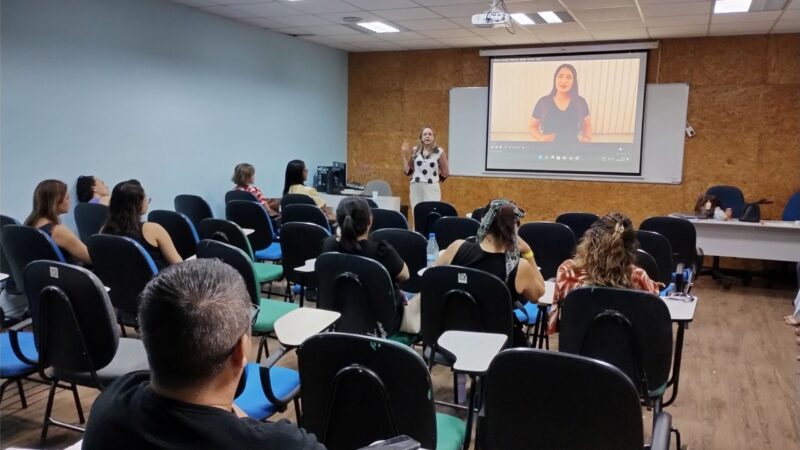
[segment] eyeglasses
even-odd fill
[[[147,203],[150,204],[152,199],[150,198],[152,197],[148,197],[147,199]]]
[[[255,304],[251,304],[251,308],[250,317],[251,327],[254,326],[257,320],[260,310],[260,306]]]

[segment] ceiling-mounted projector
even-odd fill
[[[507,13],[498,9],[492,9],[483,13],[472,15],[472,25],[483,28],[500,27],[511,26],[511,19],[510,14]]]

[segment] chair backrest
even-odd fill
[[[457,210],[451,205],[445,202],[437,201],[426,201],[415,204],[413,213],[415,229],[418,232],[427,237],[433,230],[434,223],[441,217],[454,216],[458,216]]]
[[[486,212],[486,207],[480,207],[473,210],[470,216],[473,220],[480,222],[482,221],[482,219]]]
[[[646,251],[640,248],[641,249],[637,249],[635,256],[635,265],[642,269],[647,273],[648,277],[652,280],[660,281],[660,272],[659,267],[655,259]]]
[[[241,250],[253,260],[255,259],[250,242],[241,227],[232,221],[221,219],[208,218],[201,221],[198,228],[199,239],[210,239],[220,241],[232,245]]]
[[[442,217],[433,224],[432,232],[435,233],[438,247],[443,250],[455,241],[461,239],[466,239],[470,237],[475,236],[481,223],[470,218],[456,217]]]
[[[181,258],[185,259],[194,255],[199,238],[194,226],[189,218],[182,213],[165,210],[153,210],[148,215],[148,221],[160,224],[166,230],[173,242]]]
[[[47,261],[36,261],[25,267],[24,276],[27,295],[30,300],[35,339],[38,348],[40,368],[51,367],[78,372],[90,372],[99,370],[109,364],[115,355],[119,344],[119,336],[114,312],[102,282],[94,274],[83,268],[59,262]]]
[[[427,265],[427,259],[426,255],[427,247],[427,239],[417,232],[405,229],[383,229],[375,231],[370,234],[370,240],[378,242],[384,240],[392,246],[398,253],[409,269],[410,278],[399,285],[403,291],[416,293],[420,291],[422,278],[417,272]]]
[[[65,262],[65,258],[55,243],[45,232],[32,227],[20,225],[4,225],[0,231],[5,255],[10,268],[10,272],[21,292],[26,293],[23,276],[23,271],[30,262],[38,260]]]
[[[3,249],[3,243],[1,235],[0,238],[0,272],[9,275],[9,277],[6,281],[5,287],[10,293],[19,294],[20,292],[15,281],[7,258]],[[0,215],[0,230],[3,226],[10,225],[20,225],[20,223],[15,219],[11,217],[3,215]]]
[[[337,331],[372,335],[383,337],[396,333],[399,326],[395,301],[395,292],[392,280],[388,272],[379,262],[365,257],[335,252],[321,254],[316,260],[315,271],[319,283],[317,304],[319,308],[341,312],[341,317],[335,325]]]
[[[787,221],[795,221],[800,220],[800,191],[794,193],[790,198],[785,207],[782,216],[782,220]]]
[[[662,235],[670,242],[673,254],[673,266],[670,270],[670,273],[674,272],[677,264],[682,263],[687,267],[693,266],[696,262],[697,256],[696,231],[693,224],[689,220],[681,218],[665,216],[647,218],[641,224],[639,228],[646,231],[652,231]]]
[[[491,362],[484,383],[484,413],[478,426],[482,449],[499,450],[531,448],[534,442],[536,450],[588,449],[599,450],[642,450],[644,443],[641,407],[636,389],[626,375],[616,368],[604,362],[580,356],[534,349],[508,349],[498,354]]]
[[[575,253],[577,243],[573,231],[565,224],[554,222],[532,222],[523,224],[518,231],[519,236],[534,249],[536,262],[541,268],[542,275],[546,280],[556,276],[558,268],[564,261],[573,257]]]
[[[709,188],[706,192],[707,195],[713,195],[718,198],[720,202],[720,206],[723,210],[727,208],[731,208],[733,217],[738,218],[741,214],[745,204],[744,194],[739,187],[723,185],[716,185]]]
[[[85,243],[90,236],[99,233],[103,225],[109,216],[109,208],[103,204],[95,203],[78,203],[74,209],[75,222],[78,229],[79,238]]]
[[[255,231],[248,236],[252,248],[256,251],[269,247],[273,241],[274,231],[272,227],[272,223],[266,210],[260,203],[250,201],[236,200],[232,200],[226,204],[226,219],[235,223],[243,228],[249,228]]]
[[[196,195],[184,194],[175,196],[174,203],[175,211],[186,215],[192,222],[195,227],[198,227],[200,222],[204,219],[209,218],[213,218],[213,214],[209,205],[202,197]]]
[[[372,208],[377,208],[379,207],[377,203],[371,198],[367,197],[364,197],[367,202],[369,207]]]
[[[231,190],[225,193],[225,202],[226,204],[232,201],[236,200],[243,201],[258,202],[258,199],[251,193],[246,191],[238,190]]]
[[[320,208],[315,205],[301,204],[291,204],[282,209],[281,218],[283,224],[294,222],[304,222],[316,224],[330,232],[330,225],[325,214]]]
[[[408,230],[409,226],[405,216],[397,211],[386,209],[376,208],[372,208],[373,223],[371,229],[373,232],[381,229],[394,228]]]
[[[567,225],[573,232],[578,242],[580,242],[584,234],[599,217],[595,213],[577,212],[568,212],[560,214],[556,219],[555,222]]]
[[[281,210],[282,212],[286,206],[297,204],[316,205],[314,199],[309,196],[305,194],[290,193],[285,195],[281,198]]]
[[[197,258],[214,258],[218,259],[234,268],[242,277],[250,295],[252,303],[256,305],[260,304],[259,285],[253,268],[252,261],[244,251],[229,244],[209,239],[203,239],[198,243],[197,252]]]
[[[280,244],[281,248],[283,273],[287,280],[294,283],[302,283],[307,286],[317,286],[315,273],[308,273],[302,279],[294,269],[303,265],[309,259],[316,258],[321,254],[321,242],[330,235],[329,231],[317,224],[304,222],[283,223]],[[308,205],[291,205],[288,209]]]
[[[88,250],[94,266],[94,271],[106,287],[110,288],[109,294],[111,302],[125,322],[136,322],[139,304],[139,295],[147,284],[158,272],[155,264],[150,256],[139,243],[127,237],[112,235],[98,234],[90,237],[87,243]]]
[[[670,312],[664,302],[656,295],[637,290],[601,287],[584,287],[569,292],[562,303],[559,339],[559,351],[587,356],[608,362],[623,371],[637,387],[641,397],[646,398],[648,393],[664,387],[670,373],[672,353],[672,329]]]
[[[421,334],[426,347],[435,347],[440,335],[449,330],[461,330],[502,334],[507,336],[507,343],[512,343],[512,299],[506,284],[496,276],[480,270],[458,266],[435,266],[429,268],[423,273],[421,295]]]
[[[372,192],[377,191],[379,196],[392,196],[392,190],[390,185],[387,181],[383,180],[371,180],[366,183],[364,190],[366,195],[372,195]]]
[[[322,333],[309,338],[297,351],[301,385],[301,398],[303,427],[315,434],[323,445],[330,450],[350,450],[364,447],[375,441],[404,434],[420,442],[424,448],[436,449],[437,431],[430,376],[423,360],[416,352],[404,345],[375,337],[338,333]]]
[[[673,270],[673,251],[670,242],[667,238],[656,232],[644,230],[637,230],[637,238],[640,248],[645,251],[655,260],[658,270],[658,277],[651,277],[651,279],[665,284],[669,284]]]

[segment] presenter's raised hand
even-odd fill
[[[411,148],[411,147],[408,141],[403,141],[402,145],[401,146],[401,151],[403,155],[403,156],[407,156],[410,154]]]

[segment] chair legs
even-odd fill
[[[77,390],[77,386],[74,384],[70,384],[69,386],[59,385],[57,380],[53,379],[51,383],[47,401],[41,436],[40,439],[40,445],[45,443],[49,426],[53,425],[79,432],[84,432],[83,428],[63,422],[57,420],[52,418],[52,410],[56,388],[62,388],[71,390],[75,401],[80,423],[85,424],[85,419]]]
[[[46,440],[48,428],[51,422],[51,416],[53,403],[54,399],[55,391],[57,387],[57,381],[53,380],[50,387],[46,407],[42,431],[40,439],[40,443],[43,445]]]
[[[267,336],[265,335],[261,337],[259,343],[258,349],[257,358],[256,362],[260,364],[262,356],[262,350],[263,352],[265,357],[269,358],[269,351],[267,343]]]
[[[21,403],[23,409],[27,407],[27,403],[22,384],[20,377],[15,379],[9,379],[0,385],[0,402],[2,401],[5,391],[8,385],[12,383],[16,383]]]
[[[85,424],[85,419],[82,408],[76,385],[72,383],[71,388],[72,392],[79,418],[79,424]]]

